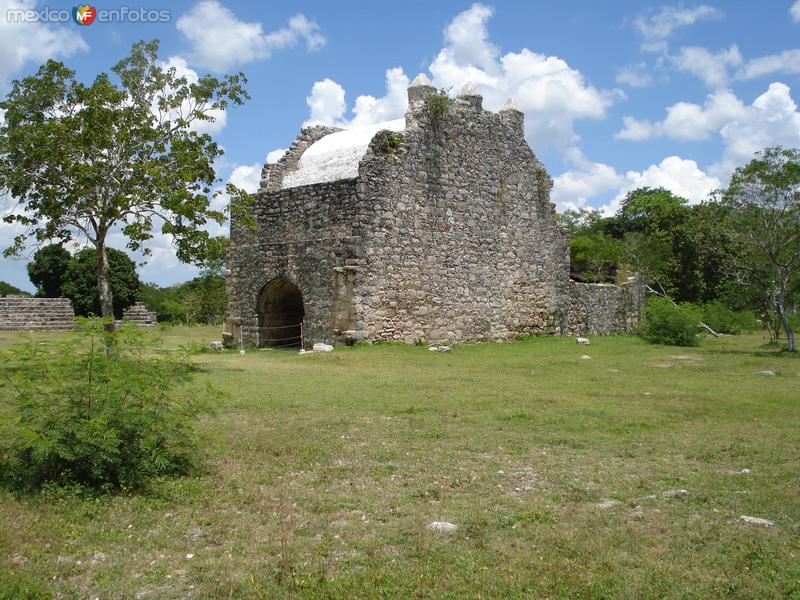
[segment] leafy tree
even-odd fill
[[[53,298],[62,296],[62,288],[64,275],[72,258],[69,252],[59,244],[51,244],[36,251],[31,262],[26,266],[31,281],[37,289],[37,296]]]
[[[206,273],[181,285],[178,292],[187,310],[187,315],[191,320],[208,324],[216,324],[220,322],[224,314],[227,303],[227,299],[224,276],[211,273]]]
[[[80,316],[99,315],[101,308],[97,292],[96,277],[98,258],[97,250],[93,248],[85,248],[71,259],[63,278],[62,293],[70,299],[76,314]],[[109,268],[109,283],[113,299],[113,315],[117,318],[121,318],[123,310],[141,298],[140,283],[135,264],[124,252],[111,248],[107,248]]]
[[[192,83],[171,68],[165,69],[157,58],[158,42],[136,42],[128,56],[112,68],[113,74],[100,73],[89,86],[77,81],[74,71],[51,59],[34,75],[12,83],[12,90],[0,104],[6,118],[0,129],[0,184],[19,204],[4,220],[28,226],[5,254],[19,253],[28,238],[37,241],[80,239],[93,245],[98,255],[96,279],[101,315],[111,316],[114,306],[107,246],[108,233],[119,230],[126,237],[128,249],[148,251],[147,244],[157,228],[172,237],[180,260],[190,262],[204,258],[210,237],[201,227],[210,219],[221,223],[225,216],[211,207],[211,188],[217,181],[213,163],[224,151],[209,135],[196,132],[197,125],[213,120],[215,112],[247,100],[242,73],[218,79],[207,75]],[[227,186],[234,198],[248,196],[240,190]]]
[[[611,236],[600,232],[589,232],[572,237],[570,241],[571,275],[580,277],[591,282],[615,281],[617,268],[623,258],[624,248],[622,244]]]
[[[21,295],[30,296],[30,294],[4,281],[0,281],[0,297],[4,297],[10,294],[17,295]]]
[[[180,286],[176,285],[162,288],[155,284],[151,283],[143,284],[141,289],[142,295],[142,299],[148,309],[156,313],[158,322],[188,322],[188,317],[187,308],[180,298],[179,294]]]
[[[759,295],[780,323],[786,334],[788,351],[795,351],[794,332],[787,314],[787,304],[800,288],[800,150],[772,147],[759,152],[751,162],[735,171],[722,199],[730,211],[730,220],[736,246],[734,265],[741,284]]]

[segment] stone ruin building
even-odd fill
[[[345,130],[321,126],[305,127],[278,163],[265,165],[250,224],[244,218],[232,219],[227,282],[229,300],[223,337],[227,346],[296,346],[300,343],[394,340],[433,343],[473,340],[508,340],[522,333],[583,334],[626,333],[638,320],[644,290],[634,282],[622,287],[570,282],[568,235],[559,225],[549,197],[552,181],[524,139],[522,112],[512,99],[496,114],[482,109],[482,98],[469,83],[454,100],[440,94],[423,74],[408,87],[408,109],[404,119]]]

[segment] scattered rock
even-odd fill
[[[591,356],[585,355],[581,355],[580,359],[583,360],[591,360]]]
[[[620,501],[609,499],[591,505],[596,509],[603,510],[619,505]]]
[[[438,352],[451,352],[451,347],[442,345],[443,346],[438,346],[437,349]]]
[[[621,371],[618,369],[608,369],[608,372],[614,373],[618,373]]]
[[[428,351],[434,352],[438,351],[438,347],[436,346],[429,346],[428,349]]]
[[[776,373],[770,370],[762,370],[764,371],[759,371],[754,373],[754,375],[767,376],[774,376],[777,374]]]
[[[752,472],[751,469],[747,468],[743,468],[739,470],[732,470],[722,471],[726,474],[731,475],[750,474]]]
[[[576,337],[576,340],[577,344],[584,345],[590,345],[590,341],[588,338],[582,337]]]
[[[322,343],[315,343],[313,346],[313,350],[316,352],[332,352],[334,348],[333,346],[328,344]]]
[[[648,392],[643,392],[643,395],[648,397],[652,396],[652,393]]]
[[[10,564],[15,566],[19,566],[26,563],[29,560],[25,556],[18,554],[10,556],[9,560]]]
[[[450,533],[454,532],[458,529],[458,525],[448,522],[439,521],[435,521],[428,524],[427,529],[433,531],[437,531],[446,533]]]
[[[194,554],[190,553],[189,553],[185,555],[185,558],[188,560],[190,560],[194,558]]]
[[[657,368],[672,368],[673,366],[672,364],[666,363],[659,363],[652,365]]]
[[[670,498],[687,496],[691,493],[687,490],[683,489],[670,489],[662,492],[662,497],[666,498]]]
[[[93,555],[92,560],[91,559],[92,564],[96,564],[100,562],[103,562],[107,560],[108,556],[106,553],[102,552],[98,552]]]
[[[211,350],[216,351],[218,352],[223,350],[223,342],[219,341],[211,341],[209,345]]]
[[[764,518],[755,517],[742,515],[739,519],[750,524],[761,525],[767,527],[771,527],[775,525],[774,522]]]

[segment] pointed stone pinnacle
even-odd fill
[[[470,80],[463,86],[459,92],[458,97],[471,97],[480,96],[480,95]]]
[[[419,73],[414,79],[408,87],[434,87],[433,82],[423,73]]]
[[[523,112],[520,105],[514,98],[509,98],[504,104],[501,108],[499,112],[506,112],[510,111]]]

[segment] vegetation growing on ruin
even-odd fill
[[[454,101],[449,95],[449,89],[440,89],[425,99],[425,103],[429,119],[434,130],[438,130],[453,105]]]
[[[376,150],[384,154],[391,155],[395,153],[400,147],[402,139],[399,133],[388,130],[381,130],[376,134],[373,142],[372,142]]]

